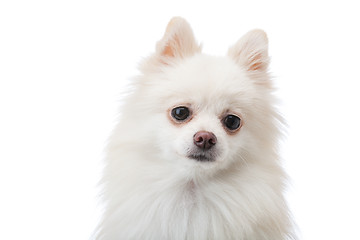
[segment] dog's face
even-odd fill
[[[203,170],[228,168],[234,161],[246,161],[243,154],[257,147],[256,140],[262,134],[266,134],[266,119],[268,114],[266,108],[268,84],[267,79],[267,40],[265,34],[258,30],[249,33],[230,49],[227,57],[214,57],[200,54],[200,47],[196,44],[189,26],[181,19],[175,19],[169,24],[165,37],[157,44],[157,52],[143,66],[144,77],[139,84],[141,90],[138,93],[144,101],[147,109],[151,109],[153,118],[147,128],[151,128],[151,141],[159,150],[162,158],[178,166],[184,166],[188,169],[199,169]]]
[[[167,158],[175,160],[179,164],[185,164],[191,166],[196,166],[206,169],[217,167],[225,167],[240,156],[241,149],[246,145],[242,142],[246,137],[246,130],[248,108],[251,108],[251,101],[253,97],[251,93],[255,91],[253,84],[237,65],[229,59],[197,55],[164,70],[157,89],[163,91],[159,96],[159,105],[163,114],[164,123],[159,132],[158,137],[161,143],[167,146],[162,150]]]

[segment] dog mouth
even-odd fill
[[[199,162],[214,162],[215,160],[215,156],[212,156],[214,155],[209,153],[203,152],[199,152],[201,153],[192,153],[187,156],[189,158],[195,160]]]

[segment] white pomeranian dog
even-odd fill
[[[157,44],[155,53],[144,61],[141,67],[142,75],[135,79],[132,92],[125,100],[119,122],[110,139],[107,149],[106,163],[102,182],[103,190],[102,194],[105,207],[103,217],[97,229],[94,238],[100,240],[125,240],[129,239],[144,240],[225,240],[229,239],[250,240],[272,240],[295,239],[286,203],[283,196],[285,175],[280,165],[278,154],[278,140],[281,134],[281,119],[273,105],[276,101],[268,71],[268,41],[265,33],[261,30],[250,31],[229,49],[227,57],[218,57],[202,54],[188,23],[180,17],[175,17],[169,23],[164,36]]]

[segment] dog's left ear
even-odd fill
[[[236,63],[245,68],[249,73],[253,74],[262,73],[266,73],[268,66],[269,62],[268,49],[268,40],[265,32],[261,30],[252,30],[246,34],[233,46],[229,49],[228,54],[230,57],[234,59]]]
[[[162,62],[165,63],[174,59],[179,58],[183,58],[194,55],[196,53],[201,51],[201,47],[196,42],[191,28],[189,24],[183,18],[179,17],[174,17],[168,24],[166,31],[162,39],[157,43],[156,50],[156,54],[160,57]]]

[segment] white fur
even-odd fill
[[[138,239],[204,240],[209,239],[273,240],[291,239],[295,238],[292,233],[287,207],[282,194],[284,183],[284,174],[279,162],[277,151],[278,139],[280,135],[281,120],[275,110],[270,79],[267,73],[268,58],[267,53],[267,39],[265,33],[260,30],[254,30],[246,35],[230,49],[227,57],[216,57],[200,54],[200,46],[196,44],[190,26],[182,18],[174,18],[170,23],[163,39],[158,43],[156,53],[146,60],[141,68],[143,75],[135,79],[133,91],[122,108],[120,120],[109,141],[102,185],[105,206],[104,215],[94,236],[99,240]],[[218,154],[215,162],[200,162],[186,157],[187,151],[193,147],[193,135],[200,130],[212,132],[217,136],[216,150]],[[226,112],[235,113],[241,116],[243,127],[234,134],[229,134],[222,125],[221,117]],[[185,123],[179,124],[173,123],[169,112],[174,106],[189,106],[193,113],[193,118]]]

